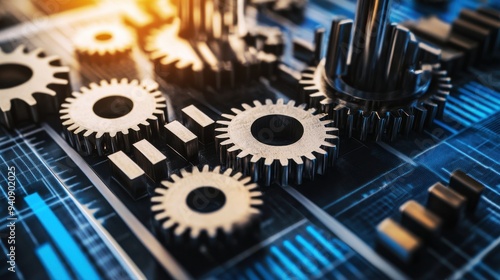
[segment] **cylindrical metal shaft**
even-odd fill
[[[348,78],[353,85],[362,90],[372,91],[376,80],[376,73],[380,73],[386,64],[384,56],[384,49],[386,38],[386,33],[389,28],[389,13],[392,0],[358,0],[356,16],[354,22],[354,29],[350,48],[349,57]]]

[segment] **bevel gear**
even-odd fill
[[[98,23],[83,27],[76,35],[73,41],[75,49],[79,57],[83,60],[87,60],[97,62],[109,62],[109,61],[123,58],[130,54],[134,43],[134,37],[131,31],[124,26],[117,23]]]
[[[223,120],[217,121],[216,136],[216,144],[219,150],[221,162],[226,166],[251,176],[254,181],[262,180],[266,186],[276,181],[283,186],[289,184],[289,177],[295,184],[301,184],[304,177],[312,180],[316,174],[324,174],[328,166],[332,166],[338,154],[339,139],[337,135],[339,129],[330,127],[332,120],[324,120],[326,114],[314,114],[316,109],[305,110],[305,104],[296,107],[293,100],[285,104],[282,98],[275,103],[268,99],[264,104],[258,101],[254,101],[254,107],[247,104],[242,104],[243,110],[232,108],[234,115],[222,114]]]
[[[118,80],[113,78],[110,82],[103,80],[99,84],[91,83],[88,88],[82,87],[80,92],[73,92],[71,97],[67,98],[60,111],[62,124],[68,141],[76,150],[86,155],[96,153],[102,155],[122,150],[129,151],[133,143],[144,138],[149,139],[153,136],[158,136],[160,129],[165,123],[166,100],[158,89],[158,84],[149,80],[134,80],[130,82],[126,79]]]
[[[59,109],[59,105],[70,92],[69,71],[68,67],[61,66],[59,57],[55,56],[45,56],[43,49],[37,49],[27,53],[24,46],[20,45],[13,51],[7,54],[0,49],[0,122],[9,128],[12,128],[16,122],[27,120],[38,122],[42,114],[56,113]]]
[[[208,164],[199,169],[194,167],[191,173],[182,169],[180,177],[175,174],[171,176],[171,180],[162,181],[162,185],[155,190],[155,194],[151,199],[152,205],[151,209],[154,215],[154,220],[161,231],[166,236],[168,241],[194,241],[201,242],[209,240],[223,240],[232,236],[245,235],[248,228],[256,225],[261,212],[258,207],[264,203],[261,198],[262,194],[255,183],[250,183],[251,179],[239,173],[232,175],[233,171],[229,169],[222,172],[219,165],[210,171]]]

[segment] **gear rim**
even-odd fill
[[[283,186],[288,185],[290,181],[297,184],[301,184],[304,177],[313,180],[316,174],[324,174],[327,167],[333,166],[338,154],[339,137],[337,128],[330,127],[332,120],[324,120],[326,114],[314,114],[316,109],[305,110],[306,104],[295,106],[295,101],[291,100],[287,103],[282,99],[278,99],[275,104],[268,98],[264,104],[256,100],[253,107],[247,104],[242,104],[243,110],[232,108],[233,115],[225,114],[221,115],[225,120],[217,120],[216,137],[216,146],[219,150],[220,160],[224,165],[239,171],[246,175],[250,175],[254,181],[262,181],[267,186],[276,181]],[[288,145],[277,146],[265,144],[254,137],[251,126],[259,118],[273,114],[287,116],[299,121],[304,131],[300,139]],[[245,121],[249,119],[255,120],[251,122]]]
[[[67,98],[61,106],[60,117],[67,140],[77,151],[85,155],[90,155],[96,153],[100,156],[121,150],[130,151],[132,144],[142,139],[150,139],[154,136],[159,136],[161,127],[165,122],[166,100],[158,89],[158,84],[148,80],[133,80],[129,82],[127,78],[121,80],[113,79],[109,82],[103,79],[100,84],[92,83],[88,87],[82,87],[80,92],[73,92],[71,97]],[[117,118],[109,118],[100,116],[93,110],[96,103],[108,97],[121,97],[130,100],[134,105],[140,102],[140,106],[133,106],[129,112]]]
[[[71,88],[69,80],[69,68],[61,65],[59,56],[46,56],[44,50],[40,48],[30,51],[26,51],[25,45],[20,45],[11,52],[7,53],[0,49],[0,65],[20,65],[31,70],[31,75],[29,79],[19,84],[13,86],[0,89],[0,94],[2,97],[0,100],[0,123],[4,124],[7,128],[12,128],[15,124],[15,122],[29,120],[36,122],[40,121],[41,115],[46,114],[56,113],[60,104],[69,93]]]
[[[173,174],[169,180],[162,181],[161,186],[155,189],[155,194],[151,199],[152,204],[151,209],[153,213],[154,220],[161,231],[172,239],[177,241],[185,239],[200,241],[206,238],[211,240],[222,239],[243,231],[257,222],[261,212],[258,207],[264,203],[261,198],[262,194],[258,189],[257,184],[250,182],[250,177],[245,177],[240,173],[233,174],[233,169],[227,169],[223,172],[219,165],[210,171],[209,165],[200,168],[194,167],[191,173],[182,169],[180,176]],[[201,213],[191,208],[186,201],[191,192],[208,185],[220,191],[225,195],[226,201],[220,209],[207,213]]]

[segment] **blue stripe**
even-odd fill
[[[258,263],[255,263],[255,268],[260,275],[265,279],[271,279],[272,277],[267,271],[262,264]]]
[[[295,239],[304,247],[308,250],[307,251],[311,252],[315,258],[319,260],[324,266],[328,266],[330,263],[317,249],[300,235],[297,235]]]
[[[475,82],[472,82],[464,86],[466,88],[472,91],[481,91],[477,94],[480,94],[480,96],[485,98],[492,102],[497,104],[500,105],[500,100],[498,100],[500,93],[499,93],[479,84]]]
[[[285,255],[275,246],[271,246],[271,253],[273,253],[280,261],[282,263],[298,278],[301,279],[307,279],[307,278],[293,262]]]
[[[457,114],[462,116],[468,119],[469,121],[474,122],[478,122],[481,120],[475,116],[474,116],[455,106],[453,103],[449,102],[448,102],[446,106],[446,108],[456,113]]]
[[[472,124],[472,123],[468,121],[454,113],[449,110],[447,110],[446,112],[446,116],[447,114],[449,118],[450,117],[461,123],[466,126],[471,126]]]
[[[279,279],[288,279],[290,278],[282,268],[270,257],[266,257],[266,261],[273,272],[277,275]]]
[[[436,119],[437,120],[434,120],[435,123],[440,126],[444,128],[450,132],[454,134],[455,134],[459,132],[455,129],[449,126],[441,121]]]
[[[460,98],[461,97],[466,96],[475,102],[479,103],[489,108],[494,111],[500,109],[500,105],[496,105],[490,102],[478,95],[468,89],[464,88],[459,89],[459,91],[461,94]]]
[[[343,255],[338,249],[333,246],[331,242],[327,241],[314,227],[310,226],[309,226],[305,229],[315,238],[328,250],[336,257],[341,260],[344,260],[344,256]]]
[[[259,280],[258,276],[249,268],[247,268],[245,272],[246,272],[247,277],[252,280]]]
[[[461,101],[451,96],[449,96],[448,99],[450,101],[456,104],[457,104],[457,106],[462,108],[465,110],[466,110],[471,114],[476,116],[480,120],[486,118],[488,115],[475,109]],[[464,112],[463,112],[464,114],[466,113]]]
[[[312,262],[311,263],[310,259],[297,249],[290,241],[286,240],[283,244],[289,251],[299,259],[310,272],[316,276],[319,276],[319,270],[317,266]]]
[[[62,280],[71,279],[69,272],[66,269],[60,258],[58,257],[56,253],[52,247],[49,243],[45,243],[36,249],[36,253],[38,257],[45,269],[48,273],[51,279],[55,279]]]
[[[482,110],[488,114],[492,114],[496,111],[492,108],[491,108],[484,104],[481,104],[481,102],[474,100],[468,96],[466,94],[467,90],[463,89],[459,89],[459,91],[461,94],[458,98],[471,105],[471,106],[476,108]]]
[[[50,236],[69,263],[75,271],[79,278],[89,280],[100,279],[96,271],[67,230],[66,230],[61,222],[39,195],[38,193],[34,193],[25,197],[25,201],[32,210]]]

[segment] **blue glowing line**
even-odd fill
[[[486,105],[480,103],[479,101],[475,100],[474,100],[466,95],[467,90],[461,89],[459,89],[459,92],[462,93],[459,97],[459,99],[460,99],[467,103],[471,105],[471,106],[484,111],[485,112],[489,114],[492,114],[496,111]]]
[[[319,270],[317,266],[306,256],[295,247],[290,241],[286,240],[283,244],[292,254],[296,256],[299,261],[303,263],[305,267],[309,270],[309,272],[315,275],[315,276],[319,276]]]
[[[288,279],[289,277],[283,269],[270,257],[266,257],[266,261],[274,273],[281,279]]]
[[[100,278],[91,264],[67,230],[66,230],[61,222],[39,195],[38,193],[33,193],[24,198],[26,202],[43,226],[64,256],[81,279],[91,280]]]
[[[448,109],[454,112],[459,115],[461,115],[465,117],[469,120],[473,122],[479,122],[480,120],[480,119],[472,115],[457,107],[450,102],[448,102],[446,106],[447,108]]]
[[[499,93],[481,85],[477,83],[473,82],[463,86],[466,88],[472,91],[472,92],[476,91],[480,91],[480,94],[477,95],[479,95],[498,105],[500,105],[500,100],[498,100],[498,98],[500,94]]]
[[[333,246],[331,242],[326,240],[314,227],[310,226],[309,226],[305,229],[315,238],[328,250],[336,257],[341,260],[344,260],[344,256],[343,255],[338,249]]]
[[[274,246],[272,247],[271,248],[271,253],[273,253],[280,261],[282,263],[287,267],[289,268],[289,269],[297,278],[302,279],[307,279],[307,278],[293,262],[275,246]]]
[[[458,90],[461,94],[460,97],[461,99],[464,95],[466,96],[472,101],[479,103],[487,107],[494,112],[499,109],[500,109],[500,105],[496,105],[489,102],[485,99],[480,97],[480,96],[475,94],[468,89],[462,88]]]
[[[51,279],[55,279],[62,280],[71,279],[69,272],[66,269],[60,258],[58,257],[56,253],[52,247],[49,243],[45,243],[36,249],[36,253],[39,259],[47,272],[48,272]]]
[[[301,236],[299,235],[297,235],[295,239],[304,247],[310,252],[312,253],[314,257],[320,261],[324,266],[328,266],[330,263],[316,248]]]
[[[247,268],[245,272],[246,272],[247,277],[252,280],[259,280],[259,277],[249,268]]]
[[[488,115],[482,112],[481,112],[474,108],[472,108],[463,102],[451,96],[449,96],[448,99],[454,103],[458,105],[456,106],[463,108],[463,109],[468,111],[471,115],[474,115],[480,119],[477,120],[480,120],[486,118]],[[466,112],[463,112],[463,114],[466,114]]]
[[[272,277],[267,271],[262,264],[258,263],[255,263],[255,268],[260,275],[265,279],[271,279]]]
[[[436,119],[437,120],[434,120],[435,123],[440,126],[444,128],[454,134],[458,133],[458,131],[447,125],[441,121]]]

